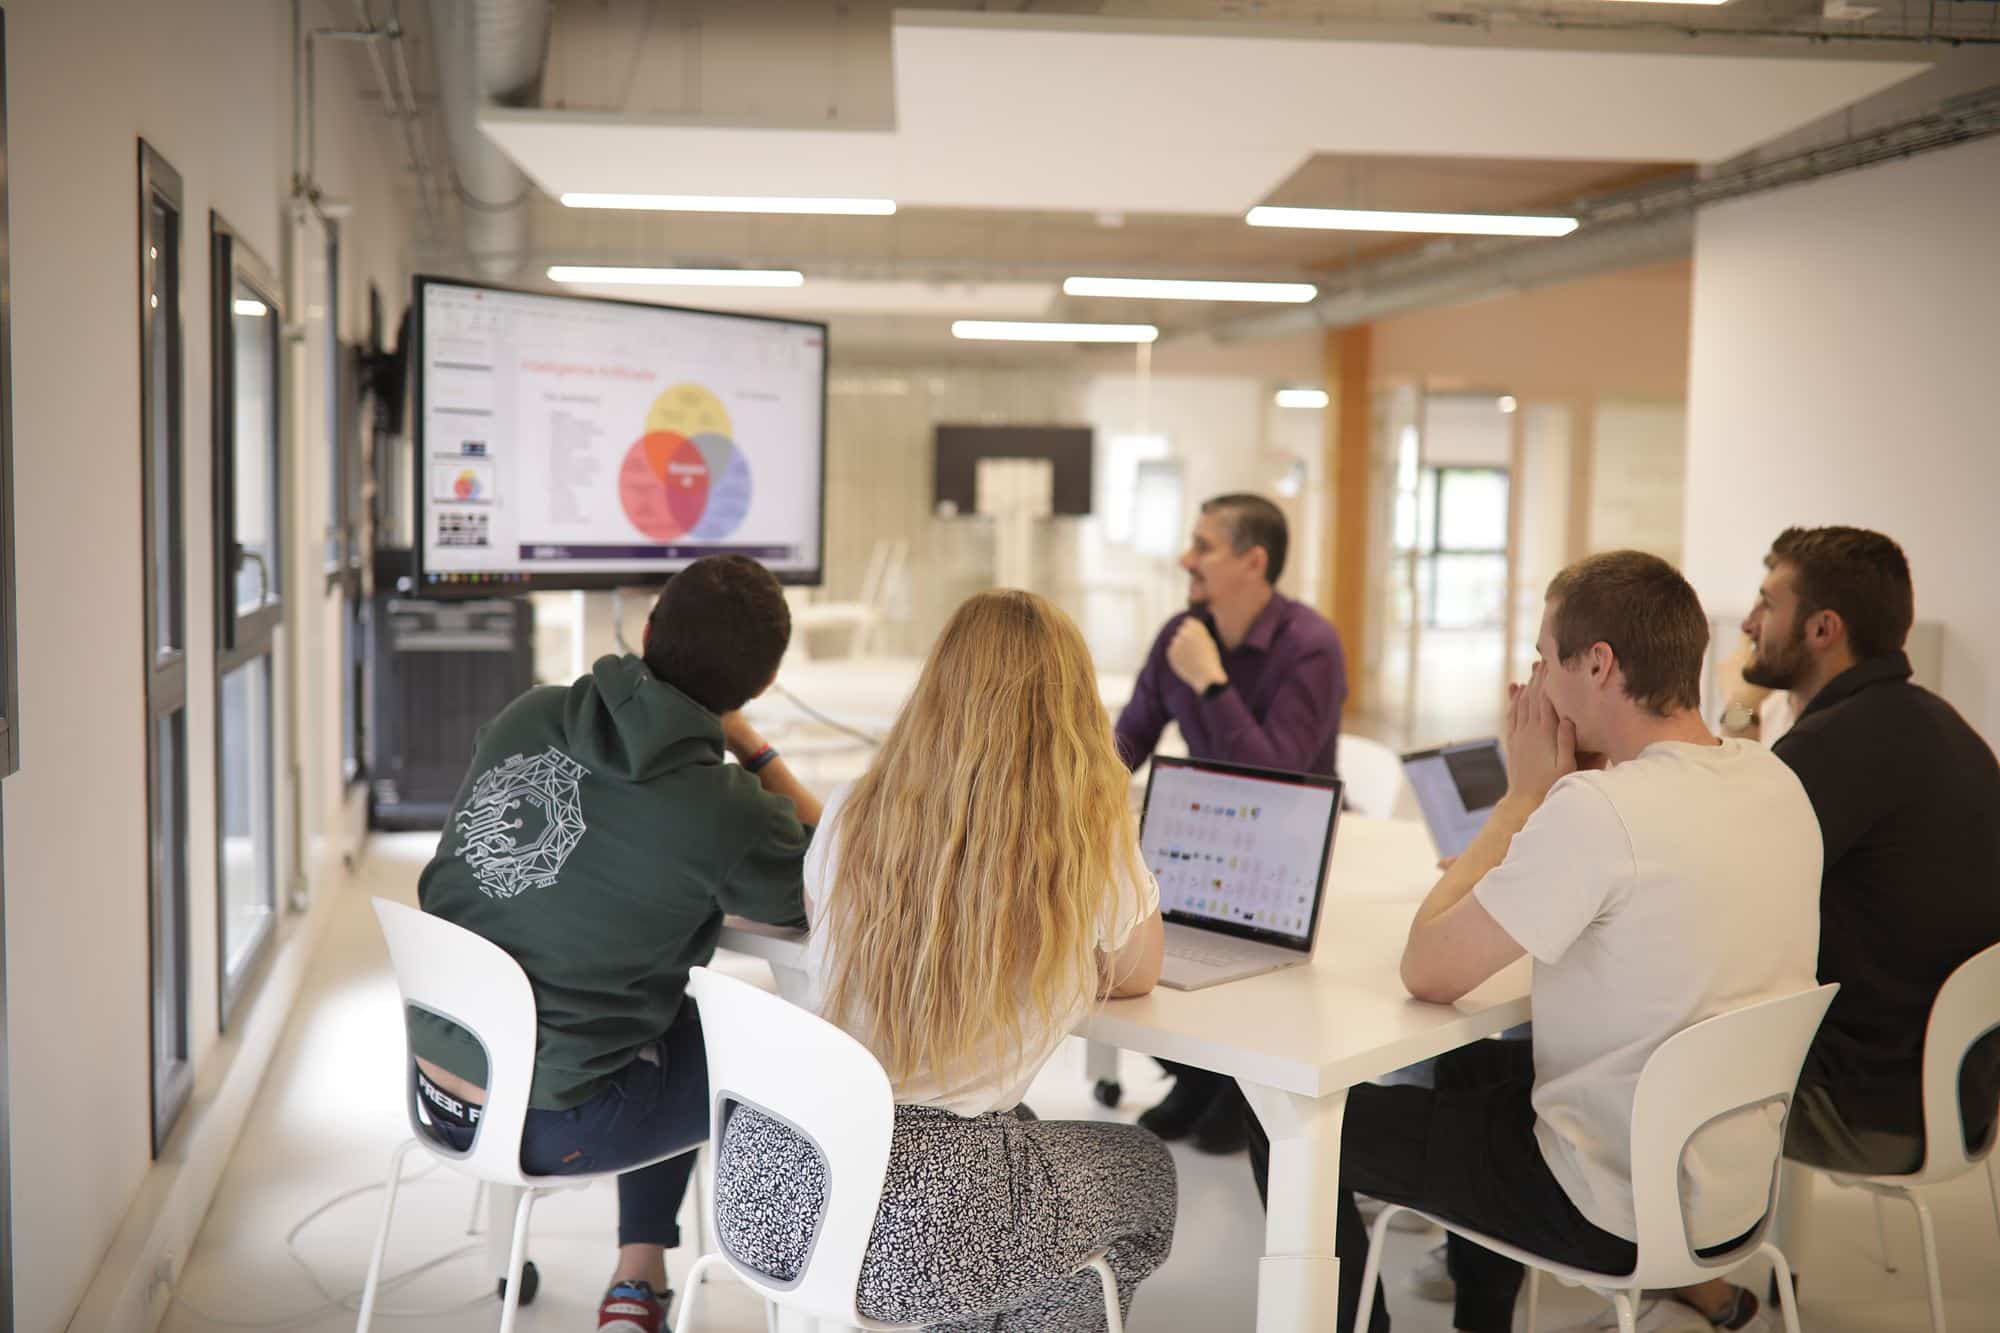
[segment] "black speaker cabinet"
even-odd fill
[[[378,593],[373,618],[375,683],[370,826],[382,830],[441,829],[470,763],[478,730],[534,683],[532,606],[525,598],[438,601]]]

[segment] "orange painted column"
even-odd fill
[[[1322,545],[1328,562],[1321,583],[1326,601],[1322,609],[1340,632],[1346,656],[1349,684],[1348,711],[1366,711],[1373,694],[1368,615],[1372,433],[1372,326],[1361,326],[1326,331],[1323,352],[1324,381],[1332,393],[1334,410],[1326,414],[1326,481],[1330,492],[1326,511],[1334,515],[1332,540]]]

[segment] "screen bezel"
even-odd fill
[[[428,598],[477,597],[551,591],[595,591],[637,587],[658,589],[675,571],[651,570],[524,573],[500,577],[465,576],[450,582],[431,583],[426,565],[428,496],[425,445],[425,292],[432,285],[558,300],[577,301],[817,330],[820,335],[820,385],[818,509],[817,539],[811,569],[770,571],[783,586],[822,587],[825,571],[829,352],[828,324],[817,321],[531,289],[431,274],[419,274],[412,278],[411,331],[412,360],[408,370],[411,401],[410,432],[413,475],[412,579],[416,594]]]
[[[1307,933],[1302,944],[1298,936],[1243,923],[1236,923],[1178,910],[1162,910],[1163,920],[1259,943],[1274,945],[1310,956],[1316,947],[1321,915],[1330,876],[1330,863],[1341,812],[1343,783],[1331,776],[1283,771],[1221,761],[1156,755],[1151,761],[1142,808],[1140,836],[1142,848],[1145,817],[1149,814],[1155,779],[1162,767],[1193,770],[1328,790],[1331,798],[1331,810],[1321,854]]]

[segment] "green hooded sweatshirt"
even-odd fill
[[[711,960],[725,912],[772,924],[804,926],[801,868],[811,834],[787,799],[766,793],[753,775],[724,760],[719,718],[654,676],[639,657],[606,656],[572,686],[531,689],[483,729],[436,854],[419,879],[420,906],[501,946],[520,964],[532,984],[540,1022],[530,1106],[562,1111],[587,1101],[646,1044],[664,1035],[680,1009],[690,969]],[[483,1087],[488,1077],[485,1051],[463,1028],[426,1011],[409,1013],[412,1052]]]

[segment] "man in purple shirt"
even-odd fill
[[[1334,775],[1340,716],[1347,689],[1343,649],[1336,629],[1314,610],[1275,591],[1289,545],[1282,511],[1264,497],[1238,492],[1204,502],[1181,566],[1189,576],[1189,610],[1170,619],[1159,634],[1115,727],[1120,754],[1132,768],[1149,759],[1168,720],[1175,721],[1192,756],[1283,770]],[[1166,1099],[1140,1117],[1140,1123],[1168,1141],[1194,1134],[1194,1146],[1207,1152],[1236,1152],[1246,1144],[1248,1110],[1233,1079],[1162,1061],[1178,1080]]]

